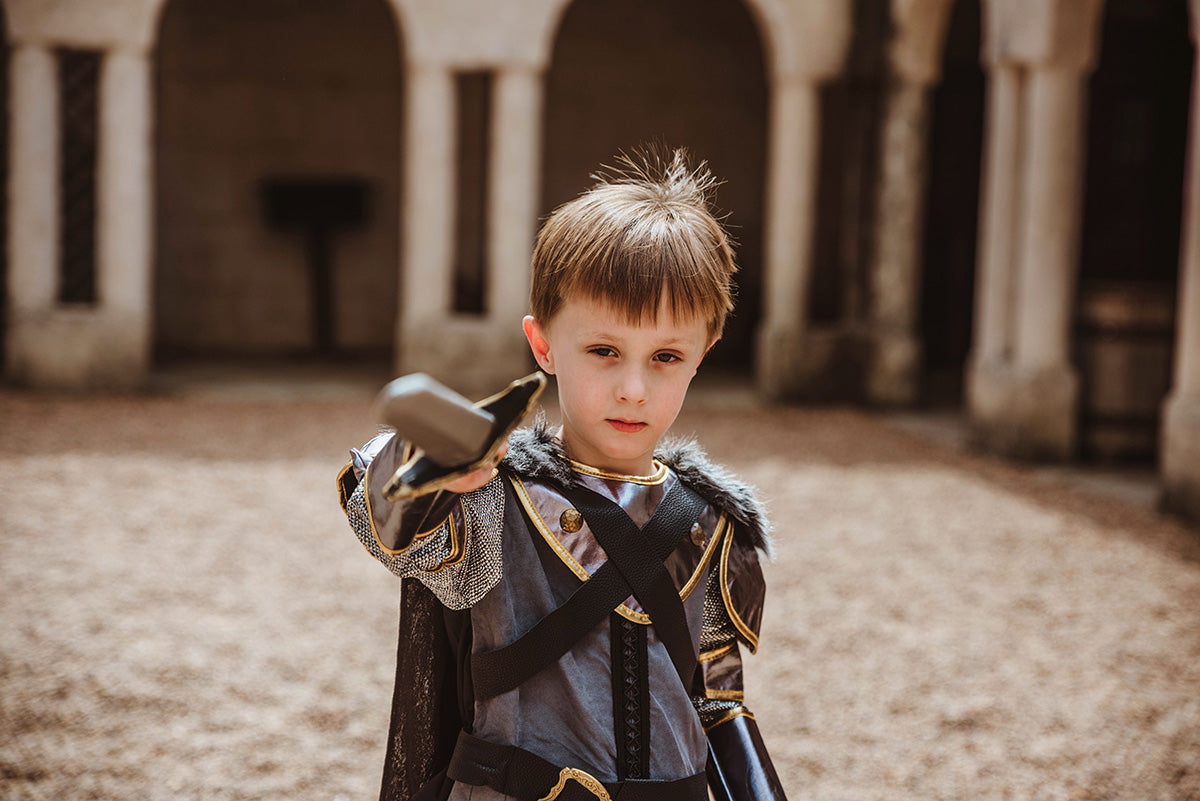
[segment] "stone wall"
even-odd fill
[[[164,11],[158,58],[156,330],[161,351],[281,352],[305,350],[311,342],[305,242],[301,229],[282,231],[267,226],[260,195],[260,181],[269,176],[338,176],[364,179],[371,190],[368,225],[334,237],[334,344],[352,350],[391,348],[396,315],[402,86],[402,68],[395,21],[383,0],[322,0],[300,4],[286,0],[173,0]]]

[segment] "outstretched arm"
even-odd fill
[[[382,486],[409,454],[404,442],[390,435],[382,435],[352,454],[353,460],[339,477],[339,494],[352,529],[367,551],[398,577],[414,577],[431,590],[445,606],[454,609],[466,609],[478,601],[499,580],[501,561],[500,532],[505,497],[499,480],[490,468],[463,478],[448,489],[400,501],[390,502],[383,497]]]

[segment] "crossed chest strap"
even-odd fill
[[[582,486],[561,489],[580,512],[609,558],[567,600],[507,647],[471,655],[471,674],[476,699],[485,699],[510,691],[558,659],[632,594],[654,622],[654,627],[685,687],[690,689],[697,663],[697,655],[690,634],[682,602],[664,563],[708,505],[702,497],[681,482],[675,482],[644,527],[639,529],[618,504]]]

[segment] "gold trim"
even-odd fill
[[[721,718],[712,724],[703,728],[706,734],[723,724],[728,722],[738,717],[747,717],[751,720],[755,720],[754,714],[745,707],[740,706],[730,710]]]
[[[586,581],[591,577],[578,561],[574,559],[557,538],[553,534],[546,525],[544,520],[536,508],[523,483],[519,477],[508,475],[507,477],[512,485],[521,503],[529,514],[530,518],[541,535],[562,561],[581,581]]]
[[[463,525],[460,537],[452,509],[448,519],[450,526],[450,537],[453,545],[449,556],[442,566],[451,566],[459,564],[466,557],[466,545],[470,538],[469,520],[465,510],[459,504],[463,517]]]
[[[343,481],[344,476],[353,469],[353,462],[348,462],[338,473],[336,480],[339,502],[344,514],[347,513],[348,503],[348,498],[345,493]]]
[[[516,476],[507,476],[519,500],[542,537],[566,566],[582,581],[587,581],[591,575],[566,549],[546,524],[520,478]],[[712,557],[721,538],[721,533],[727,522],[723,513],[719,520],[710,543],[688,582],[680,591],[680,600],[686,600],[697,585],[701,576]],[[627,605],[623,603],[613,610],[630,621],[644,625],[649,625],[653,622],[648,614],[635,611]]]
[[[721,700],[744,701],[744,691],[728,690],[705,689],[705,698],[713,700]]]
[[[574,471],[583,475],[608,480],[614,480],[649,486],[658,485],[665,481],[669,473],[667,466],[656,459],[652,462],[656,466],[653,473],[647,476],[621,474],[594,467],[572,459],[567,460]]]
[[[736,640],[726,645],[710,651],[702,652],[698,658],[698,663],[704,663],[718,660],[734,650],[736,646]]]
[[[546,796],[537,801],[552,801],[557,798],[564,788],[568,780],[573,780],[577,782],[601,801],[613,801],[602,783],[592,775],[580,769],[567,767],[561,769],[557,783]]]
[[[686,600],[698,584],[701,576],[710,562],[719,544],[727,526],[726,516],[723,512],[719,518],[710,541],[691,576],[680,592],[681,600]]]
[[[444,519],[431,529],[417,533],[405,547],[398,549],[392,549],[383,544],[375,525],[373,512],[371,508],[369,479],[370,471],[374,464],[374,460],[368,466],[363,478],[364,491],[363,495],[368,517],[368,522],[377,544],[383,553],[392,556],[402,555],[420,540],[424,539],[437,532],[447,521]],[[453,519],[453,508],[448,518]]]
[[[756,653],[758,645],[758,638],[745,622],[740,618],[735,609],[730,594],[728,578],[728,561],[734,539],[733,530],[731,526],[722,551],[719,580],[722,597],[731,620],[737,630],[744,638],[752,653]]]

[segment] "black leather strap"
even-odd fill
[[[634,533],[623,536],[630,544],[613,546],[623,554],[622,563],[632,561],[627,557],[636,544],[638,565],[625,564],[622,571],[608,546],[601,542],[610,558],[562,604],[515,641],[497,650],[472,654],[471,669],[476,699],[485,699],[510,691],[565,654],[581,637],[594,628],[617,606],[633,594],[654,618],[652,607],[666,609],[666,604],[657,601],[664,591],[658,589],[650,606],[640,592],[649,596],[649,585],[667,574],[662,563],[673,551],[706,506],[706,502],[681,482],[677,482],[659,504],[649,522],[639,531],[616,504],[611,504]],[[581,508],[593,531],[615,518],[610,511],[602,514],[604,522],[594,523]],[[672,589],[670,593],[679,604],[678,593]],[[662,611],[665,620],[672,616],[670,612]],[[691,670],[695,669],[695,655],[693,651]]]
[[[580,776],[553,764],[531,752],[517,747],[495,744],[464,732],[460,736],[447,772],[454,781],[477,786],[487,786],[499,792],[524,801],[534,801],[550,796],[561,781],[563,785],[553,797],[559,801],[596,801],[600,797],[594,789],[588,789],[585,782],[598,781],[590,775]],[[603,790],[614,801],[706,801],[708,794],[705,773],[698,774],[672,781],[644,781],[632,780],[602,783]]]
[[[659,511],[669,504],[670,521],[683,532],[671,532],[675,544],[688,532],[707,504],[696,492],[678,482],[661,502],[654,516],[641,531],[618,504],[586,488],[573,488],[565,493],[589,524],[591,531],[632,590],[632,594],[640,603],[653,622],[654,629],[666,648],[685,688],[690,691],[698,660],[679,593],[661,559],[647,559],[645,550],[648,537],[657,534],[651,530]]]

